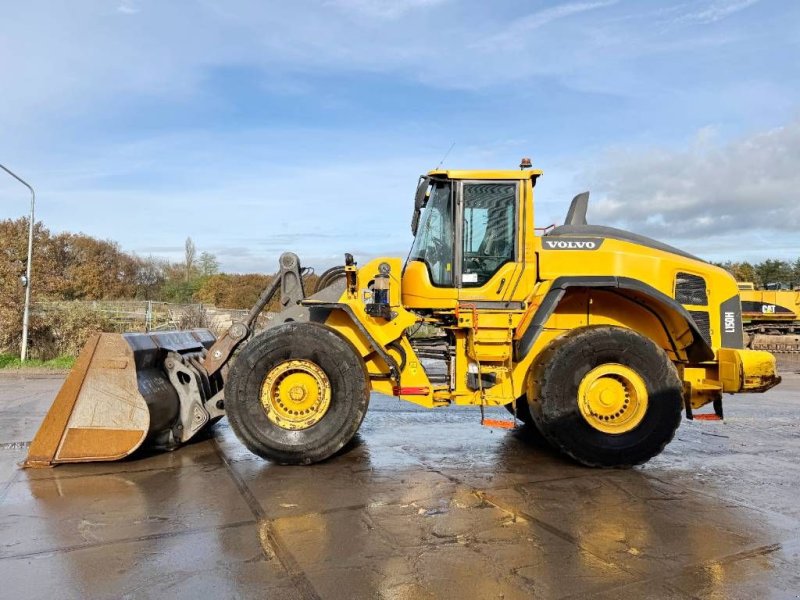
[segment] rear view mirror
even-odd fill
[[[414,211],[412,217],[411,226],[412,234],[416,235],[418,227],[421,211],[426,205],[428,197],[428,191],[430,184],[430,178],[426,176],[421,176],[418,185],[415,197],[414,206]]]

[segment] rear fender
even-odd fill
[[[535,343],[568,291],[576,290],[580,288],[602,290],[623,297],[626,302],[635,304],[641,309],[652,315],[660,324],[677,358],[693,362],[714,361],[715,353],[703,336],[691,316],[686,309],[672,298],[643,282],[630,278],[610,276],[577,276],[556,278],[543,298],[527,328],[515,344],[515,356],[517,361],[523,361],[533,348]]]

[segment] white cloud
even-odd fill
[[[323,5],[333,7],[344,12],[359,16],[382,19],[395,19],[418,9],[431,7],[449,0],[326,0]]]
[[[118,5],[117,10],[120,13],[130,15],[140,12],[140,8],[131,0],[124,0]]]
[[[619,0],[603,0],[601,1],[565,3],[540,10],[519,18],[511,24],[505,27],[501,31],[481,40],[476,46],[486,48],[492,48],[498,45],[507,46],[512,45],[518,47],[528,45],[525,36],[538,29],[555,21],[585,12],[607,7],[616,4]]]
[[[608,154],[596,171],[587,177],[601,198],[590,209],[590,222],[618,225],[661,238],[707,240],[712,236],[739,235],[743,243],[757,232],[790,235],[796,252],[800,252],[800,119],[785,126],[754,134],[721,144],[710,129],[702,129],[688,148],[676,150],[661,149],[613,151]]]
[[[759,0],[714,0],[700,10],[695,10],[685,13],[676,19],[681,22],[700,24],[711,24],[722,20],[759,2]]]
[[[181,3],[123,0],[117,5],[54,3],[45,12],[26,2],[11,3],[0,22],[0,87],[3,91],[0,136],[48,132],[54,122],[121,109],[143,99],[167,102],[192,100],[202,95],[210,73],[228,67],[250,69],[263,74],[263,89],[305,91],[303,80],[316,74],[378,74],[439,89],[495,90],[499,85],[515,85],[530,91],[545,79],[569,88],[624,97],[640,95],[652,85],[664,85],[656,67],[644,69],[636,64],[644,58],[655,63],[665,54],[713,51],[712,45],[728,44],[732,39],[721,32],[711,40],[705,32],[666,29],[637,3],[620,3],[614,0],[588,0],[555,4],[523,16],[519,8],[492,3],[439,0],[317,0],[313,2],[264,2],[260,0],[205,0],[195,3]],[[742,9],[744,0],[706,6],[694,19],[707,19]],[[622,21],[622,15],[639,15],[637,20]]]

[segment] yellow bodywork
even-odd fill
[[[726,271],[683,253],[604,235],[583,236],[596,242],[596,248],[551,248],[551,239],[534,228],[533,186],[541,172],[529,170],[505,171],[433,171],[427,175],[449,181],[495,181],[516,182],[518,193],[515,260],[502,265],[487,283],[479,287],[435,286],[423,261],[410,260],[404,266],[399,258],[378,258],[352,271],[353,279],[334,308],[329,307],[325,323],[349,340],[365,360],[373,390],[430,407],[452,404],[507,405],[529,392],[529,371],[537,356],[556,338],[576,328],[594,325],[610,325],[632,329],[648,337],[667,352],[683,378],[687,403],[696,408],[720,398],[723,392],[759,391],[776,384],[775,363],[771,354],[743,349],[737,283]],[[455,351],[447,383],[432,385],[405,332],[422,321],[451,332]],[[365,308],[371,294],[369,283],[375,278],[381,263],[389,264],[391,319],[370,316]],[[705,303],[680,305],[674,300],[679,278],[701,278]],[[522,355],[515,353],[555,289],[559,298],[528,351]],[[395,378],[379,350],[386,352],[401,369]],[[707,324],[706,339],[700,340],[695,320]],[[556,290],[566,276],[579,282]],[[479,382],[477,390],[466,385],[470,376]],[[604,277],[616,283],[597,286],[596,282]],[[626,385],[633,391],[639,388],[629,380]],[[646,404],[646,396],[639,395],[639,405]],[[625,416],[635,423],[635,413]],[[304,303],[313,308],[314,299]],[[641,290],[635,282],[646,284]]]
[[[727,348],[722,348],[718,350],[719,370],[719,376],[724,392],[760,392],[774,386],[776,378],[775,371],[775,358],[770,352],[755,350],[739,350]]]

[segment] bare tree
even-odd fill
[[[196,255],[196,248],[194,243],[190,237],[187,237],[185,244],[185,281],[189,282],[194,267]]]

